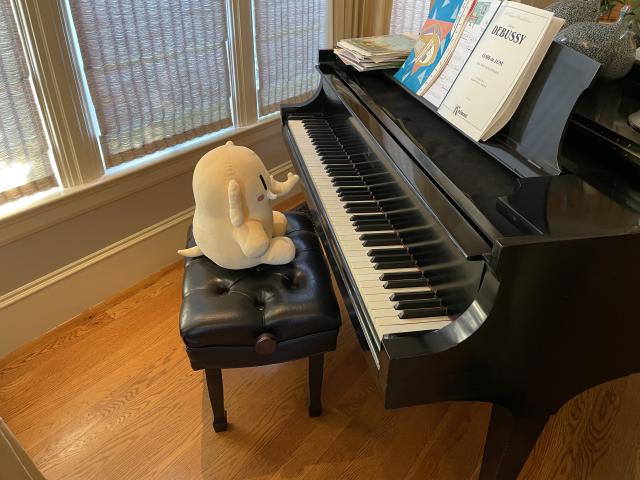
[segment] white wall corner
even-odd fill
[[[194,207],[187,209],[60,268],[22,286],[0,296],[0,358],[32,340],[154,273],[180,260],[176,252],[185,242],[187,229],[192,219]],[[293,170],[292,163],[288,160],[269,170],[272,175],[281,175]],[[297,189],[286,196],[295,195]]]

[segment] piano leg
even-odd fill
[[[482,463],[480,472],[479,480],[515,480],[527,459],[547,421],[548,416],[515,419],[506,408],[493,404],[488,431],[486,437]]]

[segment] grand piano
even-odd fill
[[[307,103],[282,107],[283,133],[295,165],[305,184],[307,203],[365,354],[381,389],[385,407],[390,408],[444,401],[481,401],[493,403],[480,479],[515,479],[546,422],[567,400],[600,383],[640,371],[640,295],[635,275],[640,264],[640,207],[638,138],[599,124],[597,92],[609,91],[611,85],[589,87],[597,69],[584,62],[573,79],[573,95],[562,70],[578,58],[554,45],[543,65],[520,108],[519,117],[487,143],[477,143],[464,136],[384,72],[359,73],[341,63],[329,50],[319,52],[320,88]],[[636,68],[619,92],[640,92],[640,76]]]

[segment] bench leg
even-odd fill
[[[227,427],[227,414],[224,408],[224,398],[223,389],[222,372],[220,368],[205,370],[206,380],[210,401],[213,413],[213,427],[216,432],[226,431]]]
[[[322,411],[321,400],[321,395],[323,376],[324,354],[309,356],[309,392],[310,396],[309,409],[309,417],[316,417],[320,416]]]

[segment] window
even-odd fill
[[[226,47],[227,34],[225,5],[223,0],[202,0],[170,2],[159,2],[155,0],[70,0],[71,8],[84,68],[101,135],[101,144],[106,165],[110,167],[231,125],[230,93]]]
[[[390,33],[412,33],[417,34],[425,21],[429,12],[430,0],[394,0],[393,2],[390,26]]]
[[[279,108],[279,103],[301,101],[315,90],[319,79],[314,70],[318,49],[326,45],[329,0],[203,0],[174,1],[156,0],[0,0],[0,203],[55,186],[71,187],[86,184],[103,175],[129,168],[129,161],[150,156],[178,156],[192,146],[195,138],[200,146],[211,140],[219,132],[252,125]]]
[[[0,179],[0,205],[23,196],[57,186],[57,182],[50,161],[50,150],[36,103],[27,64],[25,52],[22,46],[10,0],[0,0]]]
[[[317,87],[319,79],[315,69],[319,48],[326,48],[327,40],[327,0],[254,0],[254,30],[255,54],[258,88],[258,114],[263,116],[278,110],[281,103],[293,103],[302,101],[310,96]]]

